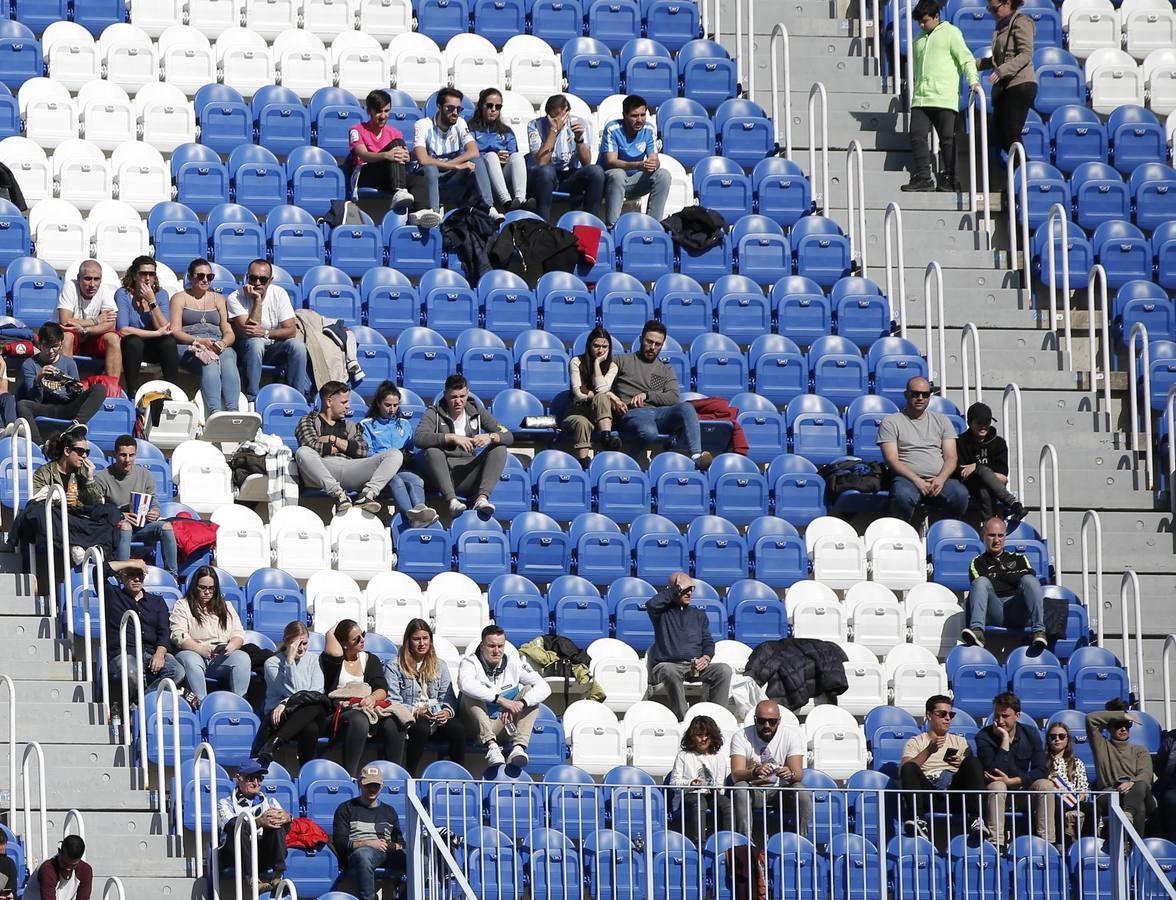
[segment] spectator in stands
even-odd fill
[[[496,221],[504,216],[495,209],[490,179],[478,145],[461,114],[464,95],[454,87],[442,87],[436,95],[437,113],[431,118],[420,118],[415,122],[412,154],[418,168],[414,177],[418,186],[423,181],[427,207],[410,215],[410,222],[424,228],[431,228],[441,224],[441,201],[458,206],[471,205],[471,198]]]
[[[1042,782],[1034,782],[1033,789],[1053,792],[1038,799],[1035,833],[1053,844],[1057,844],[1058,813],[1054,793],[1061,795],[1063,832],[1068,841],[1075,841],[1081,832],[1084,814],[1080,805],[1086,802],[1089,785],[1085,763],[1075,755],[1070,729],[1064,722],[1056,722],[1047,727],[1045,751],[1048,777]]]
[[[102,265],[93,259],[81,262],[75,279],[65,283],[59,298],[57,309],[58,322],[65,331],[63,352],[68,358],[76,355],[104,358],[104,374],[118,378],[123,372],[121,343],[117,328],[117,308],[114,298],[114,287],[103,284]]]
[[[201,257],[190,262],[187,272],[190,287],[171,296],[170,311],[172,332],[178,344],[186,347],[180,361],[183,368],[200,376],[203,401],[208,415],[223,410],[236,411],[239,405],[240,383],[236,353],[233,347],[235,339],[224,296],[212,289],[213,270],[210,263]]]
[[[1156,779],[1153,789],[1153,795],[1157,798],[1161,819],[1162,831],[1169,841],[1176,842],[1176,728],[1163,731],[1159,750],[1155,757],[1154,766]]]
[[[507,764],[522,769],[529,761],[527,750],[539,705],[550,695],[551,687],[514,648],[507,650],[505,630],[492,623],[483,628],[480,641],[469,649],[460,662],[458,672],[458,690],[461,700],[461,711],[467,720],[467,727],[477,733],[478,741],[484,746],[487,766]],[[512,746],[505,758],[499,740]]]
[[[589,459],[594,428],[599,434],[601,446],[609,450],[620,450],[621,444],[620,437],[612,430],[614,406],[622,401],[611,391],[619,368],[612,356],[612,337],[602,326],[596,326],[588,335],[584,353],[571,359],[569,365],[572,400],[565,415],[563,426],[571,433],[574,453],[585,465]]]
[[[911,14],[922,30],[913,44],[914,85],[909,129],[913,158],[911,180],[900,188],[904,191],[935,191],[938,187],[932,171],[930,132],[933,127],[940,143],[940,167],[938,190],[952,192],[958,190],[955,175],[955,135],[960,99],[959,81],[962,74],[971,88],[979,84],[975,61],[958,27],[941,19],[940,7],[936,0],[919,0]]]
[[[994,515],[983,523],[982,536],[987,550],[973,559],[970,568],[971,584],[968,597],[969,626],[961,632],[961,639],[967,645],[985,646],[985,625],[1012,626],[1027,619],[1033,633],[1031,651],[1039,652],[1048,646],[1044,620],[1044,601],[1041,585],[1027,557],[1023,554],[1009,552],[1004,549],[1007,532],[1004,520]]]
[[[998,146],[1007,152],[1013,144],[1020,141],[1024,124],[1037,92],[1037,79],[1033,62],[1035,27],[1033,20],[1018,13],[1025,0],[988,0],[988,9],[996,20],[990,56],[975,60],[978,70],[991,70],[993,122]]]
[[[407,188],[407,166],[411,158],[402,132],[388,123],[391,106],[391,95],[384,89],[375,89],[368,94],[365,103],[369,120],[349,130],[349,155],[345,165],[348,176],[349,196],[358,198],[358,189],[365,187],[392,194],[392,208],[408,208],[413,204],[413,195]]]
[[[217,571],[213,566],[199,566],[191,576],[185,595],[172,610],[170,620],[171,640],[179,649],[177,659],[185,670],[188,687],[195,696],[197,707],[205,699],[208,678],[228,678],[230,691],[244,697],[251,677],[250,657],[241,649],[244,643],[244,630],[236,608],[226,600],[221,590]]]
[[[504,213],[522,208],[532,212],[536,207],[535,201],[527,199],[527,176],[525,156],[519,149],[514,132],[502,119],[503,97],[498,89],[491,87],[480,92],[473,116],[468,120],[468,127],[478,146],[491,186],[494,199],[498,209]]]
[[[726,664],[712,662],[715,646],[706,613],[691,604],[695,584],[686,573],[678,572],[671,576],[666,586],[648,601],[647,611],[654,628],[654,642],[647,656],[650,693],[663,684],[669,697],[668,705],[680,721],[684,719],[688,708],[685,693],[686,682],[702,683],[707,689],[709,701],[725,706],[730,698],[731,667]]]
[[[63,355],[64,331],[58,323],[46,322],[38,329],[36,344],[38,352],[23,361],[21,369],[21,380],[16,399],[16,415],[27,420],[32,441],[39,445],[42,439],[36,417],[72,420],[65,430],[85,436],[86,430],[84,426],[100,409],[107,396],[106,386],[100,383],[87,387],[81,384],[76,363],[69,355]],[[0,416],[8,416],[7,406],[0,406]]]
[[[457,716],[458,704],[447,665],[437,656],[433,641],[433,630],[425,619],[415,618],[407,623],[397,659],[388,661],[384,667],[389,699],[412,709],[413,721],[407,730],[407,747],[402,764],[414,778],[420,775],[422,757],[431,738],[446,741],[448,758],[459,764],[464,764],[466,737],[463,721]]]
[[[85,843],[81,835],[68,835],[61,841],[57,854],[41,863],[31,875],[25,887],[24,897],[45,899],[52,898],[75,898],[79,900],[90,900],[92,888],[93,873],[90,864],[84,861]]]
[[[426,411],[413,437],[427,488],[440,493],[447,503],[452,516],[460,515],[468,507],[458,496],[474,497],[471,507],[486,519],[493,515],[495,507],[490,498],[506,463],[508,448],[513,444],[513,433],[496,420],[488,410],[476,403],[471,410],[468,384],[463,375],[455,374],[446,378],[442,399]]]
[[[304,397],[308,397],[313,389],[308,363],[307,345],[297,334],[295,314],[289,294],[282,286],[273,283],[272,265],[264,259],[255,259],[249,264],[244,283],[227,298],[227,310],[236,333],[236,345],[244,393],[250,402],[255,402],[260,385],[263,365],[274,365],[280,370],[282,382],[291,386]]]
[[[590,123],[570,114],[570,104],[564,95],[556,94],[547,99],[543,116],[530,120],[527,131],[530,154],[530,167],[528,171],[528,193],[536,200],[536,213],[546,221],[551,218],[552,196],[556,190],[568,192],[571,196],[569,203],[572,209],[582,209],[594,215],[599,213],[605,182],[604,169],[592,162],[593,144]]]
[[[370,453],[376,454],[395,449],[403,454],[403,464],[388,483],[395,506],[399,510],[405,526],[426,527],[439,519],[436,511],[426,504],[424,480],[409,467],[412,459],[414,425],[409,418],[401,414],[401,393],[394,383],[386,380],[380,384],[360,425]]]
[[[303,481],[310,486],[321,488],[335,500],[335,515],[345,514],[353,505],[347,491],[360,491],[356,504],[373,515],[381,510],[382,504],[377,498],[400,468],[403,456],[400,450],[390,449],[372,456],[360,428],[348,419],[350,388],[340,381],[327,381],[320,389],[320,409],[307,414],[297,424],[295,434],[299,446],[295,458]]]
[[[913,792],[935,791],[968,792],[962,798],[964,817],[976,831],[984,825],[979,810],[978,792],[985,790],[986,784],[980,759],[971,754],[967,740],[950,729],[956,714],[950,698],[944,695],[933,695],[927,699],[925,706],[925,731],[909,739],[904,746],[900,762],[899,781],[904,792],[912,792],[903,796],[905,825],[908,835],[932,838],[927,826],[931,810],[946,811],[949,802],[941,803],[931,797]]]
[[[939,510],[951,517],[961,518],[966,512],[970,495],[962,483],[951,478],[957,466],[957,441],[955,429],[948,417],[928,409],[932,386],[927,379],[917,376],[908,381],[905,392],[907,404],[903,409],[884,418],[878,430],[877,442],[893,477],[890,493],[890,515],[908,522],[912,521],[920,504]]]
[[[995,514],[995,500],[1003,503],[1009,511],[1008,527],[1014,530],[1027,514],[1027,510],[1008,489],[1008,448],[1004,439],[998,435],[992,425],[994,421],[990,407],[983,403],[974,403],[967,410],[968,429],[957,439],[958,476],[980,508],[981,520],[985,521]]]
[[[65,493],[69,519],[70,555],[74,566],[82,564],[86,548],[98,547],[109,559],[114,557],[115,525],[121,516],[116,508],[103,502],[103,489],[95,482],[95,466],[90,457],[91,449],[85,437],[84,426],[69,429],[46,441],[45,451],[50,460],[33,472],[31,501],[22,512],[23,518],[13,525],[13,531],[20,533],[22,538],[42,546],[46,535],[44,517],[50,514],[55,516],[54,542],[60,542],[62,537],[55,506],[38,502],[46,499],[52,486],[60,486]],[[60,552],[59,546],[52,551]]]
[[[331,710],[329,701],[325,703],[324,676],[319,653],[308,652],[309,634],[305,621],[293,620],[287,624],[276,653],[265,660],[264,669],[266,688],[262,723],[265,736],[256,756],[266,765],[278,748],[287,741],[295,741],[299,765],[317,757],[317,740],[325,733],[327,718]]]
[[[291,814],[283,809],[276,798],[263,792],[262,785],[269,766],[256,759],[248,759],[238,767],[234,788],[229,796],[221,799],[218,806],[218,822],[223,834],[222,853],[232,853],[237,841],[238,817],[245,812],[253,817],[257,827],[257,852],[258,890],[262,893],[273,890],[284,877],[287,853],[286,836],[292,821]],[[240,837],[242,869],[236,876],[251,886],[253,861],[251,843],[247,836]]]
[[[619,218],[624,200],[649,195],[647,213],[659,222],[663,217],[671,183],[670,173],[661,168],[654,129],[647,121],[648,111],[646,100],[638,95],[628,95],[622,103],[622,119],[612,121],[605,126],[601,142],[601,155],[605,171],[605,222],[610,229]]]
[[[983,728],[976,736],[977,755],[983,767],[989,798],[987,802],[987,831],[994,836],[994,843],[1001,849],[1004,845],[1004,825],[1006,801],[1010,793],[1022,792],[1049,776],[1038,729],[1031,723],[1022,728],[1019,724],[1021,701],[1013,692],[1002,692],[993,699],[993,714],[991,723]]]
[[[0,829],[0,900],[15,900],[15,892],[18,882],[18,874],[14,859],[7,855],[7,846],[8,840],[7,831]]]
[[[667,334],[664,324],[656,320],[649,320],[644,324],[640,339],[640,350],[617,357],[617,374],[612,385],[613,409],[620,421],[620,431],[633,443],[646,449],[657,442],[660,434],[679,432],[687,452],[700,470],[706,470],[712,462],[712,454],[701,450],[701,432],[697,413],[692,404],[681,400],[677,378],[669,364],[658,358]]]
[[[670,785],[690,789],[682,791],[682,813],[684,834],[698,846],[702,846],[708,836],[718,830],[727,830],[730,826],[730,808],[721,789],[730,775],[730,756],[723,752],[723,734],[714,719],[705,715],[698,715],[692,719],[684,734],[670,774]]]
[[[164,379],[175,384],[179,377],[178,351],[170,320],[170,306],[167,293],[159,287],[156,262],[153,257],[144,255],[135,258],[126,272],[121,286],[115,294],[116,328],[121,341],[123,360],[123,374],[128,394],[133,396],[139,385],[141,365],[144,361],[159,364]]]
[[[807,834],[812,808],[810,792],[802,787],[806,742],[802,728],[781,724],[781,710],[777,702],[769,699],[756,704],[753,724],[735,732],[731,741],[731,780],[739,788],[735,792],[736,831],[753,837],[758,846],[765,846],[767,835],[784,830],[784,823],[801,835]]]
[[[324,688],[329,697],[345,704],[339,720],[336,739],[342,742],[342,765],[354,778],[359,774],[361,760],[370,735],[377,743],[380,759],[397,760],[403,757],[404,738],[387,702],[388,688],[380,658],[364,649],[364,631],[354,620],[343,619],[327,632],[325,650],[319,657],[324,676]]]
[[[1130,730],[1138,721],[1138,716],[1127,711],[1126,704],[1116,697],[1107,703],[1105,711],[1088,713],[1085,720],[1087,736],[1095,761],[1097,781],[1101,789],[1118,791],[1120,804],[1137,831],[1143,831],[1148,813],[1154,811],[1157,805],[1152,793],[1153,767],[1151,756],[1146,747],[1130,742]],[[1109,739],[1103,734],[1104,728],[1109,734]]]
[[[118,507],[124,516],[118,526],[118,543],[115,555],[116,560],[129,560],[132,541],[159,546],[165,569],[174,577],[178,576],[177,543],[171,523],[160,520],[160,505],[155,477],[147,468],[136,465],[137,445],[135,438],[127,433],[116,438],[114,449],[114,462],[94,476],[94,480],[102,489],[105,501]],[[140,517],[133,510],[134,494],[144,494],[150,496],[150,506]]]
[[[333,818],[332,843],[342,871],[350,870],[357,883],[358,900],[376,900],[376,868],[404,872],[406,865],[404,850],[405,842],[395,808],[379,800],[385,779],[380,768],[373,765],[364,768],[358,777],[360,796],[346,800],[337,808]]]

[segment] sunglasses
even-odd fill
[[[153,277],[157,274],[156,270],[140,270],[137,274],[138,277]]]
[[[206,273],[197,272],[192,275],[192,281],[210,281],[214,278],[212,272]]]
[[[129,582],[138,581],[142,581],[145,579],[145,575],[139,572],[129,572],[124,575],[125,580]]]
[[[87,448],[79,447],[75,447],[77,446],[68,448],[69,452],[75,453],[83,457],[88,457],[90,454],[90,450]]]
[[[495,104],[493,103],[485,103],[483,108],[494,110],[498,110],[502,109],[503,105],[502,103]]]
[[[755,723],[761,725],[774,725],[780,722],[780,717],[762,717],[756,716],[754,719]]]
[[[907,390],[907,395],[913,398],[928,398],[932,395],[930,391],[921,391]]]
[[[447,112],[453,112],[460,111],[462,107],[460,104],[446,104],[441,108]]]
[[[258,774],[243,775],[241,776],[244,781],[251,782],[257,782],[259,783],[264,781],[264,775],[257,773]]]
[[[1048,739],[1051,741],[1064,741],[1068,739],[1068,735],[1064,733],[1056,733],[1048,735]]]
[[[934,710],[932,715],[939,718],[945,718],[952,721],[956,715],[956,711],[952,710]]]
[[[247,277],[247,281],[252,284],[266,284],[271,280],[271,276],[249,274]]]

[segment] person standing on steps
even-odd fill
[[[959,79],[961,75],[966,77],[969,87],[976,87],[979,82],[975,61],[958,27],[941,19],[940,6],[933,0],[919,0],[911,15],[922,31],[912,44],[914,81],[910,117],[910,135],[913,159],[910,181],[900,189],[909,192],[956,192],[955,167],[955,134],[960,103]],[[938,185],[932,171],[930,133],[933,127],[940,142],[941,167]]]
[[[976,59],[977,69],[990,72],[988,78],[992,85],[992,117],[997,145],[1006,152],[1017,142],[1021,141],[1023,127],[1038,90],[1036,71],[1032,63],[1034,48],[1035,26],[1033,20],[1019,12],[1025,0],[988,0],[988,9],[997,21],[993,39],[991,57]]]

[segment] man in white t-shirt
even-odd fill
[[[735,786],[736,831],[753,836],[757,844],[762,847],[768,835],[783,830],[786,822],[801,835],[807,833],[812,808],[810,793],[801,787],[807,742],[801,728],[781,724],[781,711],[777,701],[765,700],[756,705],[753,725],[736,732],[731,739],[731,777]]]
[[[242,286],[227,297],[228,314],[237,333],[237,354],[244,393],[251,402],[255,400],[260,386],[263,365],[275,365],[282,371],[283,380],[307,398],[313,387],[308,368],[307,344],[297,335],[295,315],[291,300],[285,289],[273,283],[272,265],[264,259],[256,259],[250,263]]]
[[[456,206],[465,206],[475,202],[495,220],[504,216],[495,209],[491,183],[477,144],[461,114],[464,95],[453,87],[441,88],[436,97],[437,110],[433,118],[419,118],[414,126],[412,156],[418,168],[412,179],[418,186],[423,180],[427,208],[410,214],[410,222],[424,228],[437,227],[441,221],[440,212],[443,192],[447,203]]]
[[[67,282],[63,287],[57,307],[57,320],[65,332],[62,354],[69,357],[84,356],[104,358],[105,374],[120,378],[122,371],[122,356],[120,339],[116,330],[117,308],[114,298],[115,286],[104,285],[101,265],[96,260],[85,260],[80,264],[76,278]]]

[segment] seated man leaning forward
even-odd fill
[[[898,412],[886,416],[879,427],[877,441],[885,461],[894,477],[890,493],[890,515],[908,522],[912,521],[920,504],[936,509],[954,518],[961,518],[967,510],[969,493],[962,483],[950,478],[957,466],[956,431],[948,417],[929,409],[931,386],[926,378],[918,376],[908,381],[905,392],[906,406]]]
[[[781,710],[776,700],[763,700],[755,707],[753,725],[735,732],[731,741],[731,778],[735,786],[736,830],[751,837],[762,847],[767,836],[783,830],[784,823],[801,835],[807,834],[812,811],[812,799],[808,790],[801,788],[806,750],[806,741],[802,728],[781,724]]]
[[[1002,517],[992,516],[984,522],[982,535],[986,550],[973,559],[970,567],[971,583],[968,599],[969,626],[961,632],[961,639],[967,645],[985,646],[985,625],[1007,626],[1011,617],[1014,625],[1027,623],[1032,629],[1033,635],[1031,646],[1032,652],[1039,652],[1048,646],[1044,620],[1044,599],[1041,585],[1028,559],[1024,554],[1005,551],[1006,525]]]
[[[282,286],[273,283],[273,266],[265,259],[255,259],[249,265],[243,285],[226,298],[228,314],[237,333],[236,346],[244,393],[251,402],[256,400],[261,381],[263,364],[277,366],[282,375],[281,382],[291,386],[304,398],[310,396],[313,386],[308,367],[308,353],[306,344],[297,334],[295,314],[290,296]]]
[[[681,400],[677,378],[671,366],[658,358],[666,338],[665,326],[656,320],[648,320],[643,327],[639,351],[617,357],[617,372],[611,391],[618,399],[612,403],[620,419],[619,429],[626,439],[646,449],[657,441],[659,434],[679,432],[688,454],[699,469],[705,471],[712,463],[712,454],[701,450],[701,432],[697,412],[691,403]]]
[[[667,170],[661,168],[654,129],[648,122],[648,107],[645,99],[637,95],[628,95],[622,103],[622,118],[608,123],[603,130],[600,155],[605,169],[605,222],[611,229],[620,217],[624,201],[648,195],[647,214],[659,221],[663,218],[672,178]]]
[[[705,684],[708,691],[707,700],[725,706],[730,698],[731,668],[727,664],[711,662],[715,648],[706,613],[691,604],[695,584],[686,573],[678,572],[671,576],[668,585],[648,600],[647,610],[655,632],[654,643],[647,656],[650,692],[663,684],[669,696],[668,706],[681,721],[688,711],[685,693],[685,681]]]

